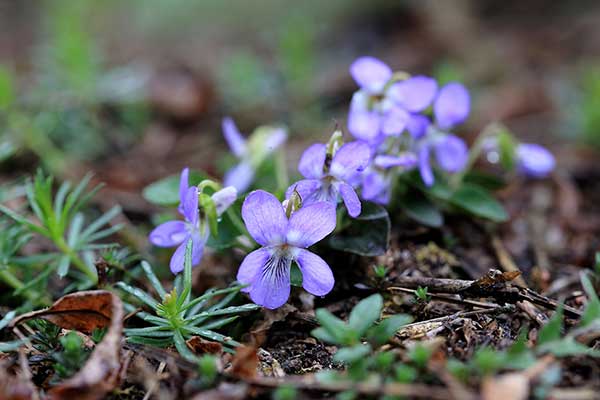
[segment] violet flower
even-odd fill
[[[433,152],[438,165],[443,170],[450,173],[456,173],[464,168],[468,159],[468,149],[465,142],[460,138],[446,132],[452,127],[462,122],[467,118],[470,111],[470,97],[464,86],[458,83],[450,83],[441,88],[434,102],[433,107],[435,119],[435,125],[430,125],[426,128],[426,132],[417,144],[417,149],[419,160],[419,171],[424,184],[430,187],[435,182],[431,164],[431,157]],[[421,125],[418,129],[424,129]]]
[[[323,296],[331,291],[335,282],[331,269],[323,259],[305,249],[321,240],[333,231],[336,225],[336,215],[335,206],[328,202],[318,202],[302,207],[287,217],[282,205],[272,194],[258,189],[248,195],[242,207],[242,217],[250,234],[262,247],[248,254],[243,261],[237,275],[238,282],[250,285],[243,289],[255,303],[270,309],[278,308],[286,302],[290,293],[290,270],[292,262],[296,262],[303,276],[303,288],[315,296]]]
[[[535,178],[543,178],[550,174],[555,167],[555,159],[551,152],[541,145],[529,143],[521,143],[516,147],[517,170],[527,176]]]
[[[185,168],[181,173],[180,186],[180,204],[178,209],[185,219],[165,222],[154,229],[149,236],[150,242],[159,247],[171,247],[178,246],[170,261],[170,269],[175,275],[184,269],[185,248],[188,241],[192,239],[192,265],[198,265],[202,259],[204,248],[209,236],[209,227],[207,221],[201,220],[198,208],[198,190],[197,186],[189,187],[188,181],[189,169]],[[227,187],[214,193],[211,197],[214,203],[218,215],[222,214],[237,198],[237,190],[233,187]]]
[[[321,143],[313,144],[304,151],[299,162],[298,170],[306,178],[290,186],[285,197],[289,198],[294,190],[298,192],[304,205],[323,201],[330,202],[336,205],[342,199],[350,217],[357,217],[361,211],[361,204],[356,192],[350,183],[369,165],[371,150],[365,142],[355,141],[342,145],[333,156],[327,154],[327,145]]]
[[[399,168],[403,170],[411,169],[417,165],[417,156],[409,151],[396,156],[386,155],[379,155],[374,158],[371,166],[363,173],[362,180],[362,186],[361,197],[366,200],[382,205],[388,205],[391,199],[391,195],[393,179],[393,173],[392,169]]]
[[[222,128],[224,136],[233,154],[241,161],[224,175],[224,186],[232,186],[236,188],[238,192],[245,192],[253,182],[256,170],[265,158],[283,144],[287,138],[287,134],[285,130],[278,128],[262,127],[257,129],[254,134],[250,136],[249,140],[244,139],[234,122],[231,118],[227,117],[222,120]]]
[[[353,62],[350,68],[350,73],[361,89],[353,95],[348,118],[348,130],[358,139],[363,140],[376,147],[388,136],[396,136],[400,134],[407,128],[412,128],[420,125],[422,118],[418,113],[426,109],[432,102],[437,91],[437,83],[431,78],[423,76],[417,76],[393,83],[393,74],[390,68],[383,62],[373,57],[362,57]]]

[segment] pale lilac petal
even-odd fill
[[[464,86],[458,83],[450,83],[442,87],[434,103],[434,114],[436,118],[436,122],[439,127],[443,129],[447,129],[462,122],[468,117],[470,110],[470,97],[468,92]]]
[[[361,57],[354,61],[350,67],[350,73],[357,84],[363,89],[372,94],[376,94],[381,92],[386,84],[391,78],[393,73],[389,66],[376,58],[367,56],[365,57]]]
[[[282,128],[275,128],[269,134],[266,138],[264,144],[265,149],[267,149],[268,153],[272,153],[282,145],[287,139],[287,131]]]
[[[339,186],[339,191],[346,207],[349,215],[354,218],[361,214],[361,203],[356,192],[353,187],[345,183],[341,183]]]
[[[236,188],[239,193],[243,193],[249,188],[253,181],[255,172],[253,167],[249,163],[245,162],[241,162],[226,173],[223,180],[224,186],[232,186]]]
[[[219,216],[224,212],[236,201],[237,197],[237,189],[232,186],[228,186],[214,193],[211,197],[215,205],[216,211]]]
[[[179,189],[180,204],[178,206],[178,210],[180,214],[184,215],[184,211],[183,208],[187,191],[189,187],[189,167],[188,169],[187,167],[182,170],[180,178]]]
[[[435,80],[431,78],[423,76],[416,76],[403,81],[395,83],[391,86],[387,92],[388,96],[395,102],[408,111],[413,112],[419,112],[424,110],[432,103],[437,91],[437,84]]]
[[[426,134],[428,128],[431,122],[428,118],[422,115],[418,114],[412,114],[407,124],[407,129],[411,135],[414,139],[418,139],[422,137]]]
[[[428,145],[423,145],[419,151],[419,169],[421,177],[426,186],[432,186],[434,182],[434,177],[430,162],[430,149]]]
[[[198,188],[195,186],[189,188],[186,193],[183,205],[183,213],[187,221],[192,225],[196,225],[199,216],[198,213]]]
[[[452,135],[447,135],[443,140],[435,144],[434,148],[437,162],[442,169],[448,172],[453,173],[460,171],[465,167],[468,159],[468,149],[464,141],[459,137]]]
[[[381,126],[381,130],[385,135],[390,136],[397,136],[401,134],[407,126],[410,119],[410,114],[402,108],[398,107],[393,107],[383,117]]]
[[[520,172],[530,177],[541,178],[547,176],[555,167],[556,162],[554,156],[545,147],[535,144],[523,143],[518,145],[517,150],[517,165]]]
[[[330,174],[335,177],[341,180],[349,179],[366,168],[370,162],[371,152],[369,145],[361,141],[354,141],[341,146],[335,154],[332,160],[330,168]]]
[[[306,180],[301,180],[293,184],[287,189],[286,194],[286,199],[290,198],[293,191],[296,190],[300,196],[301,199],[304,204],[309,204],[315,193],[321,189],[322,184],[321,180],[315,179],[304,179]]]
[[[170,261],[170,269],[173,274],[178,274],[184,270],[185,255],[185,251],[187,246],[188,240],[185,240],[176,250],[173,255]],[[199,234],[197,234],[192,236],[192,266],[198,265],[202,259],[205,241],[205,239],[202,239]]]
[[[149,241],[154,245],[160,247],[172,247],[180,244],[188,236],[188,232],[186,228],[186,224],[182,221],[168,221],[156,227],[149,235]]]
[[[383,205],[389,204],[391,196],[391,179],[389,175],[385,175],[377,171],[371,171],[365,175],[363,182],[362,191],[361,195],[363,199]]]
[[[417,157],[414,153],[410,152],[406,152],[401,154],[397,156],[387,155],[377,155],[373,161],[373,164],[377,167],[381,168],[386,169],[399,166],[405,168],[410,168],[415,167],[418,161]]]
[[[380,133],[381,117],[376,112],[366,111],[360,111],[351,109],[348,116],[348,130],[355,138],[369,142],[375,140]]]
[[[308,247],[321,240],[328,235],[335,229],[336,223],[336,205],[328,202],[317,202],[303,207],[291,214],[287,231],[287,243],[291,245],[303,248]]]
[[[296,261],[302,273],[303,279],[302,285],[305,290],[310,293],[317,296],[324,296],[332,290],[335,282],[333,274],[327,263],[319,256],[307,250],[302,249],[296,257]]]
[[[250,297],[255,303],[270,309],[275,309],[283,305],[288,300],[290,292],[290,273],[291,259],[278,257],[273,254],[266,262],[256,275],[249,290]]]
[[[241,290],[248,293],[259,272],[269,259],[271,254],[266,248],[261,248],[251,252],[245,257],[240,266],[237,275],[237,281],[246,285],[251,285]]]
[[[250,193],[246,198],[242,207],[242,217],[251,236],[262,246],[275,245],[283,243],[288,224],[287,218],[281,203],[274,195],[262,190],[257,190]]]
[[[312,179],[320,179],[323,175],[323,168],[326,157],[326,145],[321,143],[317,143],[310,146],[303,152],[298,165],[298,170],[305,178]]]
[[[247,149],[246,141],[239,131],[237,127],[232,119],[227,117],[222,120],[222,129],[224,137],[227,142],[230,149],[234,155],[240,158],[244,155]]]

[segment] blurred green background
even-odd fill
[[[288,125],[292,134],[290,164],[308,142],[328,136],[336,123],[344,124],[350,97],[355,88],[347,68],[357,56],[373,54],[397,69],[434,76],[442,81],[463,80],[472,91],[474,108],[470,120],[461,133],[470,141],[487,122],[502,120],[523,139],[548,144],[567,168],[577,168],[579,161],[596,155],[589,145],[600,147],[600,43],[594,39],[600,37],[600,4],[593,1],[568,2],[530,1],[387,1],[383,0],[277,1],[106,0],[102,1],[80,0],[14,1],[0,1],[0,160],[4,178],[42,165],[62,177],[78,177],[93,169],[119,196],[132,196],[148,183],[187,164],[219,176],[218,161],[225,150],[220,130],[220,118],[231,114],[246,134],[259,124],[280,123]]]

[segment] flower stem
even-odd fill
[[[8,270],[7,266],[3,266],[3,269],[0,270],[0,279],[5,283],[11,287],[16,290],[22,289],[24,286],[23,282]],[[22,292],[26,298],[30,300],[35,300],[38,296],[30,290],[26,290]]]
[[[287,171],[287,167],[284,152],[280,150],[276,152],[275,156],[276,166],[276,176],[277,186],[279,190],[284,194],[289,184],[289,179]]]

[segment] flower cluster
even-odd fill
[[[307,292],[317,296],[325,296],[334,287],[334,277],[328,263],[307,249],[335,231],[339,218],[344,218],[343,209],[352,218],[360,217],[363,200],[385,205],[391,203],[393,186],[399,175],[416,169],[425,188],[431,187],[436,180],[457,173],[459,178],[469,169],[481,151],[487,152],[489,161],[498,153],[510,153],[518,172],[531,177],[544,177],[554,169],[555,161],[551,153],[540,145],[514,142],[512,138],[502,141],[498,135],[483,136],[470,153],[464,140],[452,133],[452,129],[467,119],[471,106],[470,94],[462,84],[453,81],[440,87],[433,78],[392,71],[384,62],[371,57],[361,57],[350,66],[350,73],[359,87],[352,97],[348,118],[348,130],[355,140],[344,144],[341,130],[336,130],[327,143],[314,143],[304,151],[297,168],[303,178],[286,188],[287,182],[279,190],[286,193],[284,202],[264,190],[254,190],[247,195],[240,210],[244,226],[238,233],[254,240],[260,247],[249,252],[240,265],[237,278],[255,303],[271,309],[279,307],[287,301],[290,293],[292,266],[296,263],[302,275],[302,285]],[[178,273],[183,270],[185,245],[192,240],[192,263],[199,264],[210,233],[216,234],[218,217],[236,200],[237,194],[249,190],[263,160],[284,143],[288,135],[282,128],[263,127],[256,130],[248,140],[244,139],[231,118],[224,118],[222,127],[225,138],[232,152],[240,163],[225,174],[224,189],[210,180],[189,188],[187,168],[181,173],[179,210],[185,221],[171,221],[158,226],[150,235],[150,241],[158,247],[179,246],[171,259],[171,272]],[[206,186],[213,188],[211,196],[202,192]]]

